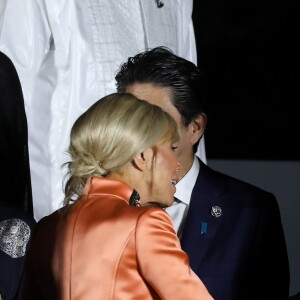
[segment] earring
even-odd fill
[[[134,206],[141,206],[139,199],[140,201],[140,197],[137,191],[135,190],[133,190],[132,195],[130,197],[129,201],[129,205]]]

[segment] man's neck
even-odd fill
[[[179,174],[180,180],[189,172],[194,162],[194,156],[195,158],[194,154],[191,156],[185,161],[180,164],[182,164],[182,168]]]

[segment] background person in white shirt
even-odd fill
[[[37,220],[60,207],[63,199],[63,180],[66,170],[61,168],[68,158],[65,152],[69,143],[70,128],[79,115],[100,98],[115,91],[114,75],[121,62],[133,55],[148,48],[163,45],[167,46],[177,54],[196,63],[196,49],[192,18],[193,0],[166,1],[132,0],[92,0],[88,1],[78,0],[10,0],[3,2],[0,16],[2,27],[0,38],[0,48],[13,62],[19,75],[23,91],[28,124],[28,135],[34,214]]]

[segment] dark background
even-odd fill
[[[194,0],[193,16],[198,56],[198,65],[207,75],[211,88],[211,96],[208,114],[208,123],[205,135],[206,143],[206,154],[208,159],[289,160],[300,160],[300,130],[298,109],[300,96],[299,89],[299,61],[300,49],[299,44],[300,32],[296,5],[291,1],[241,0]]]

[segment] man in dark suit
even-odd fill
[[[27,130],[27,121],[25,111],[22,91],[17,72],[12,62],[4,53],[0,52],[0,138],[1,142],[0,149],[1,167],[0,178],[1,188],[0,211],[0,299],[7,300],[12,300],[17,299],[17,295],[23,271],[25,257],[31,237],[31,234],[35,226],[36,222],[33,216],[30,175],[28,153]]]
[[[178,159],[182,166],[181,179],[176,186],[176,199],[173,206],[167,209],[174,221],[174,225],[181,240],[183,250],[189,255],[191,267],[202,280],[213,297],[217,300],[288,299],[289,291],[289,266],[285,241],[278,204],[273,194],[262,190],[254,186],[213,170],[206,165],[194,154],[198,143],[205,130],[207,119],[207,104],[209,96],[209,86],[202,72],[192,63],[175,55],[166,48],[159,47],[136,55],[122,65],[116,76],[118,92],[129,92],[144,100],[160,106],[172,115],[178,124],[181,139],[177,151]]]
[[[6,201],[9,200],[13,204],[27,212],[33,216],[33,210],[29,161],[28,142],[27,121],[24,104],[23,94],[19,78],[16,70],[11,60],[4,53],[0,52],[0,131],[1,143],[0,150],[1,164],[0,181],[2,186],[1,195],[1,199]],[[14,196],[11,197],[13,191]]]

